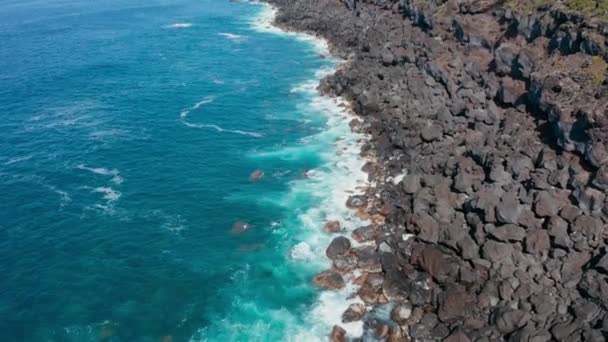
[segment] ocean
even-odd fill
[[[363,224],[343,205],[349,195],[366,187],[359,150],[365,136],[349,131],[352,118],[343,100],[320,96],[316,89],[319,80],[333,71],[340,62],[330,56],[325,42],[310,36],[284,32],[271,26],[274,9],[259,3],[218,0],[54,0],[1,0],[0,9],[0,243],[0,341],[324,341],[346,307],[359,299],[349,296],[356,290],[351,284],[341,291],[320,291],[311,284],[312,275],[330,266],[324,251],[333,237],[322,231],[325,221],[339,219],[347,232]],[[362,333],[362,322],[343,325],[353,336]],[[264,177],[254,182],[249,177],[255,170],[262,170]],[[247,223],[245,231],[233,231],[237,222]]]

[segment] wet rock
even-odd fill
[[[390,301],[406,301],[411,291],[412,282],[408,279],[404,273],[400,272],[386,272],[383,277],[382,290],[383,295]]]
[[[358,261],[358,266],[360,270],[365,272],[372,273],[378,273],[382,271],[382,265],[380,261],[380,256],[373,247],[367,246],[353,250],[357,257]]]
[[[367,311],[365,305],[364,305],[360,303],[354,303],[349,306],[342,316],[342,321],[343,323],[347,323],[361,320],[366,313]]]
[[[236,234],[240,234],[250,230],[252,227],[249,223],[242,221],[238,221],[233,224],[231,229],[231,233]]]
[[[249,177],[249,180],[253,182],[261,180],[264,176],[265,175],[263,171],[258,169],[259,170],[255,170]]]
[[[346,340],[346,330],[345,330],[341,327],[337,325],[335,325],[332,330],[330,337],[330,341],[333,342],[345,342]]]
[[[331,270],[327,270],[315,275],[313,279],[313,283],[318,287],[325,289],[338,289],[342,288],[346,285],[343,278],[340,274],[336,272]]]
[[[352,232],[352,236],[354,240],[360,243],[371,241],[375,239],[376,231],[374,227],[370,225],[369,226],[365,226],[357,228]]]
[[[363,195],[356,195],[349,197],[346,203],[347,208],[355,209],[363,207],[367,205],[367,197]]]
[[[334,238],[326,250],[326,255],[329,259],[334,260],[340,257],[346,256],[350,252],[351,248],[351,244],[349,239],[340,235],[339,237]]]
[[[335,220],[331,221],[329,221],[325,223],[324,228],[325,231],[329,233],[336,233],[340,231],[341,230],[341,226],[339,221]]]

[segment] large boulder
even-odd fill
[[[313,279],[313,283],[317,286],[324,289],[338,289],[342,288],[346,285],[344,279],[340,274],[336,272],[331,270],[327,270],[315,275]]]
[[[340,257],[346,256],[350,252],[351,248],[351,244],[349,239],[340,235],[339,237],[334,238],[326,250],[326,255],[329,259],[334,260]]]

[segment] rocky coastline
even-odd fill
[[[388,341],[604,341],[608,335],[608,137],[608,26],[596,12],[582,12],[573,1],[424,0],[266,0],[279,9],[276,25],[321,36],[331,44],[332,52],[349,61],[322,81],[320,91],[347,99],[361,119],[352,126],[372,136],[360,153],[370,161],[364,167],[371,183],[366,195],[351,197],[346,204],[372,223],[353,231],[350,238],[336,237],[326,251],[334,267],[316,276],[314,282],[325,289],[344,287],[344,274],[357,272],[358,295],[365,304],[354,304],[343,314],[343,322],[362,320],[368,337]],[[393,306],[390,319],[379,319],[366,314],[370,307],[388,303]],[[333,341],[354,340],[338,325],[327,336]],[[334,221],[325,228],[330,232],[340,229]]]

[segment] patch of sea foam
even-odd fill
[[[103,194],[103,198],[109,202],[114,202],[118,200],[122,195],[120,192],[115,190],[110,187],[98,187],[91,190],[95,193],[99,193]]]
[[[91,172],[95,174],[106,176],[112,176],[112,177],[111,181],[116,184],[120,184],[123,183],[124,179],[120,176],[120,172],[116,169],[109,169],[101,167],[100,168],[90,167],[87,166],[83,164],[80,164],[76,167],[81,170],[85,170]]]
[[[251,24],[254,29],[259,32],[281,35],[291,36],[297,40],[304,41],[312,45],[315,49],[315,51],[324,56],[329,56],[329,46],[327,41],[323,39],[320,39],[311,35],[288,31],[283,30],[273,25],[277,10],[276,8],[263,2],[264,8],[258,16],[252,20]]]
[[[230,40],[235,41],[241,41],[245,39],[246,37],[236,34],[224,32],[221,32],[217,34]]]
[[[193,24],[188,22],[181,22],[179,23],[175,23],[164,26],[166,28],[176,29],[177,28],[188,28],[193,26]]]
[[[183,122],[187,127],[196,128],[208,128],[216,130],[217,132],[221,132],[230,133],[260,138],[264,136],[262,133],[247,131],[240,130],[226,129],[214,124],[196,124],[184,121]]]
[[[189,114],[194,111],[198,109],[204,105],[214,102],[216,98],[215,96],[207,96],[202,100],[198,102],[193,106],[183,110],[180,113],[180,118],[182,123],[186,126],[191,128],[206,129],[213,129],[219,132],[231,133],[236,134],[249,136],[259,138],[265,136],[261,133],[241,130],[227,129],[215,124],[199,123],[191,123],[186,120]]]

